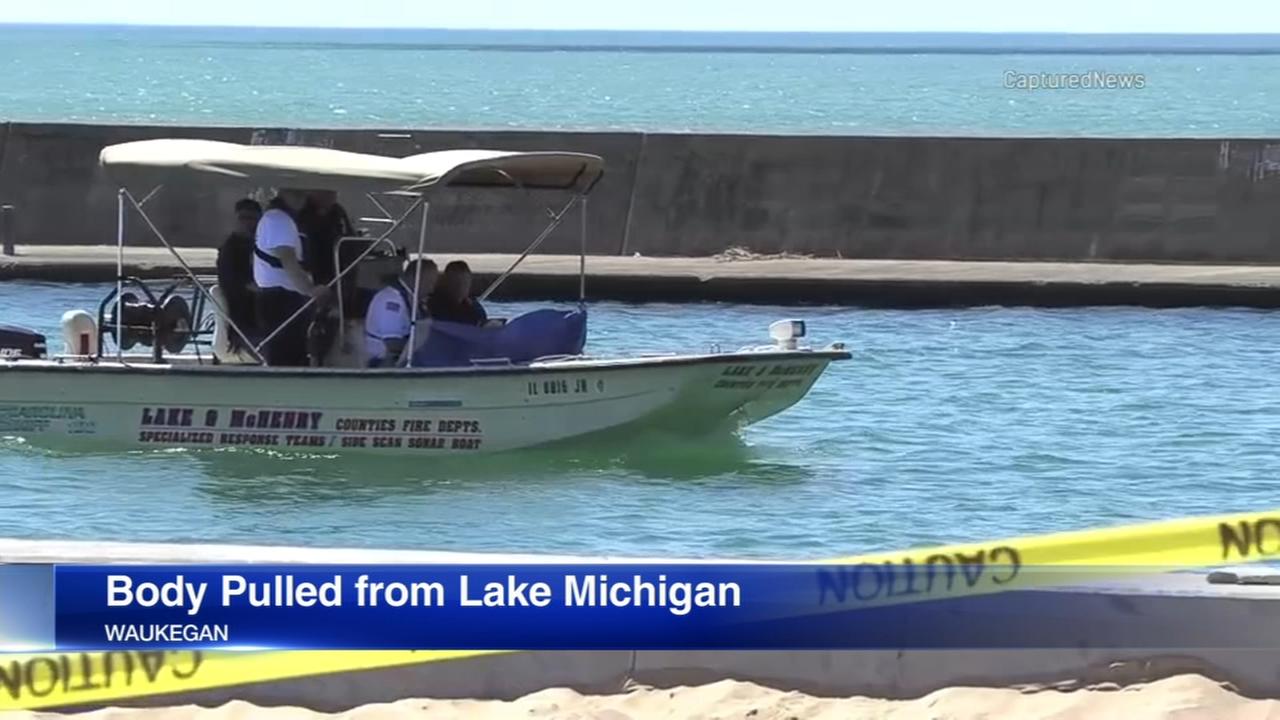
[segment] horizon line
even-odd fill
[[[194,29],[240,29],[307,30],[480,32],[618,33],[633,34],[657,33],[684,34],[767,35],[939,35],[962,36],[1011,36],[1104,37],[1131,36],[1166,37],[1280,37],[1280,30],[1256,32],[1216,31],[1187,31],[1069,30],[753,30],[729,29],[603,28],[455,27],[427,26],[375,26],[252,24],[201,24],[124,22],[0,20],[0,27],[74,27]]]

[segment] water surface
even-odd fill
[[[1272,137],[1279,135],[1280,45],[1275,36],[1238,36],[1194,43],[1129,36],[1028,40],[1023,36],[976,36],[947,41],[906,37],[767,35],[751,42],[726,33],[571,34],[517,33],[519,48],[506,34],[427,31],[0,26],[0,120],[295,127],[560,129],[826,134],[1035,136]],[[1142,89],[1012,90],[1010,76],[1094,72],[1143,77]],[[1068,42],[1078,51],[1060,53]]]
[[[813,342],[847,341],[856,359],[833,366],[799,405],[732,438],[692,439],[650,434],[632,442],[477,458],[346,458],[275,456],[247,450],[58,454],[9,443],[0,450],[0,536],[227,542],[664,556],[804,558],[1211,513],[1280,507],[1278,440],[1280,436],[1280,313],[1251,310],[1036,309],[1009,308],[909,311],[741,306],[592,304],[590,353],[703,350],[713,341],[729,349],[765,341],[768,321],[798,315],[808,320]],[[0,319],[42,328],[58,347],[56,320],[68,306],[95,310],[105,286],[0,283]],[[536,306],[494,306],[503,315]]]

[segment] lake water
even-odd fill
[[[690,440],[653,434],[631,444],[453,460],[274,456],[245,450],[124,452],[86,455],[48,452],[9,442],[0,449],[0,535],[36,538],[131,539],[666,556],[812,558],[938,542],[984,539],[1142,520],[1275,507],[1279,474],[1280,384],[1274,360],[1280,351],[1280,313],[1250,310],[1034,309],[1002,308],[924,311],[600,303],[592,305],[590,352],[704,350],[713,341],[729,348],[764,341],[768,321],[803,316],[815,344],[846,340],[855,360],[833,366],[799,405],[730,439]],[[0,318],[41,328],[59,348],[57,318],[69,307],[95,308],[106,286],[0,283]],[[496,306],[505,315],[535,306]]]
[[[692,350],[761,342],[769,321],[799,314],[809,321],[815,342],[847,341],[856,359],[832,367],[800,405],[735,437],[701,440],[646,435],[631,444],[454,460],[282,457],[247,451],[56,454],[9,442],[0,448],[0,535],[39,538],[132,539],[646,555],[805,558],[1277,505],[1280,390],[1275,364],[1280,314],[1246,310],[1034,309],[1010,308],[928,311],[600,304],[592,306],[591,352]],[[953,52],[850,47],[848,39],[771,39],[771,48],[724,48],[725,37],[648,37],[648,48],[593,35],[520,40],[418,31],[365,31],[0,27],[0,120],[279,126],[506,128],[852,134],[1274,137],[1280,134],[1280,55],[1229,48],[1208,52],[1032,52],[1012,41]],[[104,287],[0,283],[0,319],[41,327],[58,345],[57,319],[68,306],[95,308]],[[1141,90],[1029,90],[1007,88],[1007,75],[1092,71],[1143,76]],[[506,315],[531,306],[497,307]]]
[[[1102,52],[1145,43],[1120,35],[1069,54],[1047,54],[1027,49],[1069,42],[996,37],[945,41],[916,36],[898,37],[772,35],[746,41],[724,33],[468,33],[416,30],[321,30],[0,26],[0,120],[297,127],[565,129],[771,133],[1060,136],[1275,137],[1280,131],[1274,100],[1280,93],[1280,44],[1274,36],[1251,40],[1218,39],[1208,43],[1212,52]],[[1143,78],[1142,88],[1018,90],[1018,76],[1095,72]],[[896,45],[878,51],[867,44]]]

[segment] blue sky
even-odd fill
[[[1062,0],[1048,5],[1030,0],[776,0],[632,0],[624,3],[614,0],[286,0],[5,0],[0,3],[0,22],[369,27],[799,31],[1147,32],[1221,33],[1280,32],[1280,0],[1217,0],[1213,2],[1180,0]]]

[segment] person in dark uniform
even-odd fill
[[[337,194],[332,191],[313,191],[307,194],[306,201],[297,218],[298,227],[304,242],[304,250],[313,281],[320,285],[327,285],[336,275],[334,248],[339,238],[357,235],[356,231],[346,211],[337,201]]]
[[[434,320],[480,326],[484,326],[487,321],[487,314],[479,301],[471,297],[472,278],[470,269],[465,261],[456,260],[447,264],[433,293],[428,300],[429,315]]]
[[[243,198],[235,203],[236,221],[235,228],[219,248],[216,263],[218,283],[223,295],[226,313],[231,321],[243,332],[252,337],[256,330],[256,319],[253,277],[253,255],[255,230],[263,212],[260,204],[251,198]],[[232,351],[244,349],[244,341],[237,332],[231,331],[228,335]]]

